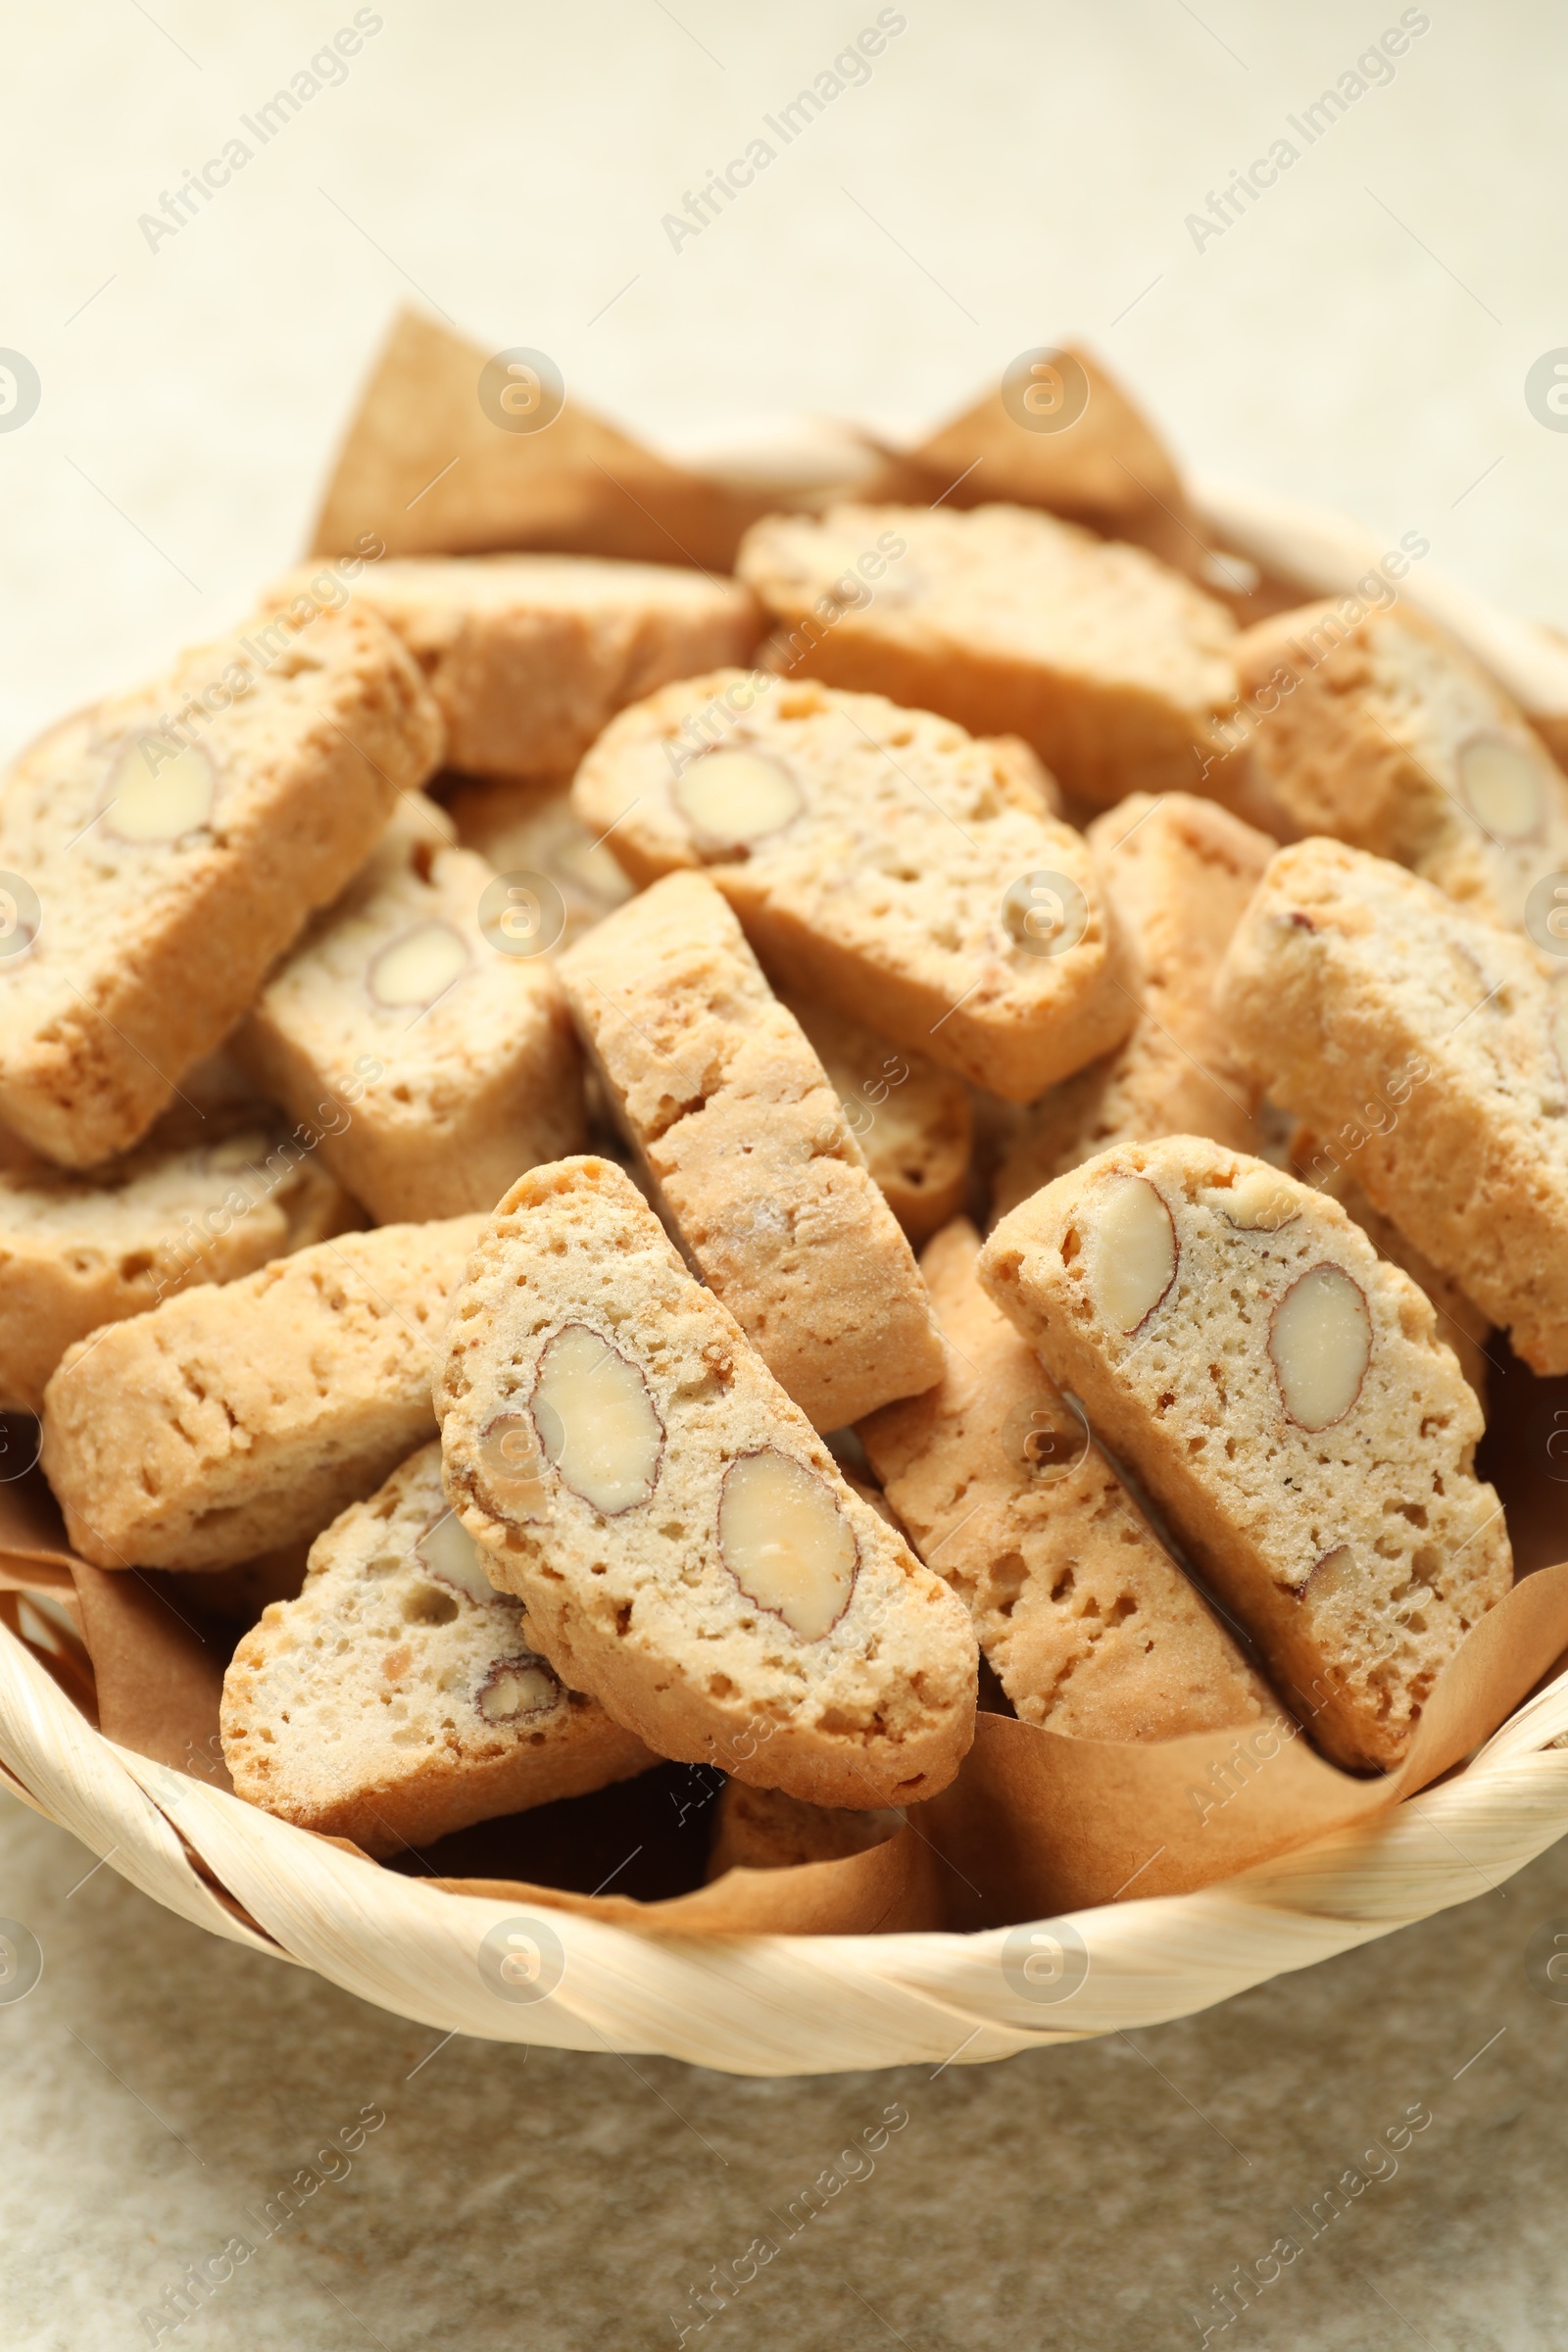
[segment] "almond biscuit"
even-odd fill
[[[1102,808],[1137,790],[1191,789],[1205,759],[1224,746],[1219,724],[1235,706],[1235,685],[1229,659],[1236,624],[1223,606],[1142,548],[1102,541],[1085,529],[1031,509],[1000,505],[965,511],[840,506],[819,517],[774,514],[756,524],[743,540],[736,569],[803,651],[796,672],[941,712],[979,735],[1014,733],[1032,746],[1069,793]],[[869,585],[856,567],[862,550],[887,553],[886,572]],[[805,625],[826,601],[832,621],[817,632]]]
[[[902,1808],[856,1810],[816,1806],[771,1788],[754,1788],[731,1777],[720,1791],[707,1875],[710,1883],[735,1867],[763,1871],[844,1859],[886,1842],[906,1826]]]
[[[1348,1164],[1372,1203],[1496,1326],[1509,1329],[1514,1348],[1538,1374],[1568,1373],[1568,996],[1543,975],[1531,945],[1467,911],[1398,866],[1323,838],[1281,851],[1232,940],[1218,995],[1237,1048],[1263,1077],[1273,1099],[1306,1122],[1333,1164]]]
[[[1351,625],[1327,602],[1264,621],[1238,638],[1235,651],[1241,694],[1259,716],[1247,747],[1250,790],[1277,805],[1294,835],[1324,834],[1408,867],[1480,915],[1513,929],[1523,928],[1529,894],[1543,879],[1568,869],[1568,780],[1506,691],[1437,625],[1403,607],[1373,611]]]
[[[210,1146],[169,1150],[150,1144],[84,1176],[40,1163],[0,1174],[0,1411],[40,1412],[45,1384],[68,1348],[101,1326],[142,1313],[188,1284],[227,1282],[284,1254],[342,1232],[360,1220],[354,1204],[309,1152],[274,1133],[237,1133]]]
[[[887,1036],[1012,1101],[1026,1101],[1122,1040],[1137,1008],[1122,983],[1127,958],[1081,836],[1054,817],[1007,747],[978,743],[949,721],[870,696],[729,671],[669,687],[612,721],[580,767],[572,793],[581,819],[641,886],[678,867],[705,867],[732,905],[764,967],[783,985],[848,1008]]]
[[[336,1175],[378,1220],[422,1220],[490,1208],[522,1169],[582,1145],[586,1132],[578,1053],[555,966],[528,926],[535,905],[528,897],[518,939],[509,934],[506,890],[482,858],[453,845],[451,819],[421,796],[408,796],[368,865],[270,979],[235,1041],[235,1049],[261,1084],[299,1116],[335,1103],[342,1114],[322,1136],[320,1150]]]
[[[0,1117],[25,1142],[66,1166],[88,1167],[137,1144],[174,1096],[181,1074],[223,1038],[313,911],[336,896],[374,846],[401,790],[418,786],[440,762],[441,719],[401,643],[371,613],[349,611],[298,625],[291,616],[262,616],[236,637],[187,652],[147,687],[104,701],[58,725],[20,757],[0,788]]]
[[[1122,1482],[1024,1340],[981,1290],[976,1271],[980,1236],[958,1219],[930,1243],[920,1262],[950,1349],[943,1381],[924,1396],[889,1406],[859,1425],[859,1435],[915,1549],[970,1608],[981,1648],[1020,1718],[1067,1738],[1149,1741],[1264,1720],[1280,1712],[1272,1694],[1164,1547]]]
[[[220,1726],[224,1756],[239,1796],[304,1828],[350,1839],[374,1856],[418,1847],[470,1824],[593,1790],[659,1761],[591,1699],[565,1690],[532,1644],[523,1608],[488,1584],[480,1554],[442,1495],[439,1445],[429,1444],[404,1463],[372,1496],[345,1510],[313,1544],[306,1584],[297,1598],[272,1602],[239,1643],[224,1677]]]
[[[762,616],[750,592],[734,580],[677,566],[553,554],[504,554],[466,557],[396,558],[367,566],[354,582],[351,597],[393,628],[418,663],[445,722],[450,764],[472,776],[548,777],[572,768],[614,712],[669,681],[746,659],[762,631]],[[311,593],[317,573],[307,566],[278,582],[267,601],[284,605]]]
[[[604,1093],[651,1178],[653,1195],[696,1270],[730,1309],[775,1379],[818,1429],[838,1429],[891,1397],[913,1394],[940,1377],[943,1353],[910,1246],[872,1180],[826,1074],[799,1024],[771,993],[731,908],[706,876],[678,871],[667,876],[604,922],[561,961],[562,979]]]
[[[1232,931],[1260,880],[1276,844],[1210,802],[1178,792],[1156,799],[1138,792],[1094,821],[1087,834],[1105,891],[1137,955],[1140,1012],[1130,1035],[1115,1051],[1050,1092],[1019,1120],[996,1177],[995,1211],[1004,1214],[1033,1191],[1117,1141],[1148,1141],[1172,1133],[1201,1134],[1238,1149],[1253,1149],[1257,1084],[1233,1054],[1213,1002],[1213,986]]]
[[[393,1225],[318,1244],[226,1285],[188,1290],[69,1350],[44,1392],[42,1463],[75,1550],[98,1567],[218,1568],[314,1536],[350,1502],[364,1498],[433,1430],[430,1382],[450,1300],[484,1221],[468,1216],[426,1225]]]
[[[1338,1161],[1306,1127],[1298,1127],[1290,1143],[1291,1170],[1304,1182],[1336,1199],[1371,1241],[1380,1254],[1404,1270],[1428,1296],[1437,1317],[1439,1337],[1453,1349],[1459,1365],[1486,1412],[1491,1320],[1401,1233],[1394,1221],[1375,1207],[1353,1176],[1353,1159]]]
[[[607,846],[592,837],[574,812],[568,776],[539,784],[461,781],[445,798],[461,845],[479,854],[503,877],[538,876],[547,886],[540,910],[541,944],[548,951],[566,948],[632,895],[632,886]]]
[[[1093,1427],[1142,1480],[1209,1584],[1256,1640],[1276,1684],[1331,1760],[1351,1769],[1390,1769],[1402,1758],[1433,1685],[1467,1632],[1509,1589],[1512,1562],[1499,1501],[1471,1472],[1483,1416],[1424,1296],[1402,1271],[1384,1261],[1340,1206],[1265,1162],[1192,1137],[1116,1148],[1047,1187],[1003,1221],[981,1253],[981,1281],[1063,1388],[1080,1396]]]
[[[960,1208],[968,1180],[972,1124],[970,1097],[962,1082],[913,1050],[904,1052],[848,1013],[786,990],[779,999],[800,1024],[839,1099],[871,1176],[910,1242],[917,1247]]]
[[[491,1579],[525,1601],[535,1639],[568,1688],[586,1690],[650,1745],[671,1759],[721,1763],[738,1778],[826,1806],[867,1808],[924,1798],[951,1781],[972,1738],[977,1659],[963,1607],[841,1478],[831,1453],[774,1381],[722,1302],[691,1278],[655,1216],[617,1166],[590,1156],[524,1175],[488,1223],[457,1300],[435,1388],[447,1494],[485,1552]]]

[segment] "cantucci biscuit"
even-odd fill
[[[226,1283],[276,1257],[342,1232],[360,1220],[354,1204],[320,1167],[317,1157],[275,1134],[239,1133],[206,1148],[161,1149],[151,1144],[83,1177],[43,1163],[0,1173],[0,1411],[39,1412],[45,1384],[68,1348],[101,1326],[139,1314],[189,1283]]]
[[[401,643],[371,614],[348,612],[300,626],[278,615],[249,622],[247,633],[187,652],[146,687],[100,703],[58,725],[20,757],[0,786],[0,1117],[25,1142],[66,1166],[88,1167],[137,1144],[175,1094],[180,1075],[224,1037],[312,912],[341,891],[384,828],[400,790],[418,786],[439,764],[441,719]]]
[[[1106,892],[1138,956],[1140,1011],[1130,1036],[1114,1052],[1051,1091],[1019,1121],[997,1174],[995,1208],[1003,1214],[1041,1186],[1115,1142],[1179,1133],[1203,1134],[1235,1148],[1252,1148],[1257,1085],[1234,1054],[1213,1004],[1213,985],[1232,931],[1260,880],[1276,844],[1210,802],[1175,792],[1158,799],[1136,793],[1093,822],[1087,834]]]
[[[664,683],[747,658],[761,632],[762,617],[751,594],[735,580],[682,567],[560,554],[391,559],[366,567],[353,583],[352,598],[393,628],[420,666],[446,725],[450,764],[473,776],[550,776],[571,769],[613,713]],[[275,604],[313,596],[313,581],[325,576],[307,568],[286,576],[270,594]]]
[[[191,1289],[69,1349],[45,1391],[41,1459],[74,1548],[97,1567],[211,1568],[237,1563],[317,1534],[342,1508],[371,1492],[433,1429],[430,1383],[449,1304],[484,1220],[469,1216],[420,1226],[395,1225],[344,1236],[287,1255],[233,1283]]]
[[[343,1184],[380,1220],[421,1220],[489,1208],[523,1168],[581,1146],[586,1134],[579,1060],[568,1012],[553,963],[529,929],[512,938],[506,890],[484,859],[452,844],[450,820],[432,804],[409,796],[361,874],[269,982],[234,1046],[261,1083],[298,1116],[327,1119],[319,1150]]]
[[[706,876],[673,872],[601,925],[561,961],[561,976],[603,1089],[652,1180],[653,1193],[697,1271],[733,1313],[774,1378],[818,1429],[838,1429],[878,1404],[925,1388],[941,1374],[942,1348],[909,1245],[873,1182],[825,1072],[797,1021],[773,996],[729,906]]]
[[[1223,606],[1141,548],[1100,540],[1087,530],[1038,511],[998,504],[968,511],[840,506],[819,517],[779,514],[757,523],[743,541],[736,568],[780,624],[806,646],[799,667],[828,682],[939,711],[980,735],[1011,732],[1031,745],[1069,792],[1099,807],[1132,791],[1192,787],[1205,759],[1225,745],[1220,723],[1235,706],[1235,686],[1229,657],[1236,624]],[[903,547],[871,586],[855,572],[861,549]],[[805,622],[847,577],[855,592],[838,597],[830,627],[811,633]]]
[[[480,854],[508,881],[535,879],[536,913],[524,904],[520,920],[526,925],[531,920],[543,952],[566,948],[632,895],[632,886],[607,846],[592,837],[574,812],[568,777],[537,786],[508,782],[463,782],[450,792],[445,803],[462,845]]]
[[[754,1788],[731,1777],[720,1791],[707,1876],[710,1883],[734,1868],[768,1870],[840,1860],[872,1849],[898,1835],[906,1823],[902,1807],[855,1810],[817,1806],[771,1788]]]
[[[1349,1164],[1366,1196],[1495,1325],[1509,1329],[1515,1350],[1540,1374],[1568,1373],[1568,998],[1541,973],[1531,946],[1455,906],[1434,887],[1395,865],[1329,840],[1311,839],[1279,853],[1232,942],[1220,982],[1220,1003],[1237,1047],[1267,1081],[1270,1096],[1312,1127],[1321,1149]]]
[[[1244,704],[1257,715],[1246,747],[1250,789],[1278,805],[1293,834],[1325,834],[1410,868],[1482,916],[1521,930],[1532,890],[1568,867],[1568,780],[1510,696],[1440,627],[1402,607],[1370,612],[1351,625],[1327,602],[1264,621],[1238,638],[1235,652]]]
[[[846,1012],[785,990],[779,1000],[799,1022],[840,1101],[872,1178],[911,1243],[919,1245],[957,1211],[963,1200],[969,1173],[972,1117],[969,1095],[962,1082],[911,1049],[904,1052]]]
[[[1353,1222],[1365,1232],[1380,1254],[1402,1268],[1428,1296],[1437,1316],[1439,1337],[1452,1348],[1466,1378],[1486,1412],[1488,1396],[1490,1319],[1401,1233],[1394,1221],[1374,1206],[1353,1176],[1353,1154],[1336,1154],[1320,1144],[1310,1130],[1298,1126],[1291,1142],[1292,1170],[1304,1182],[1338,1200]]]
[[[932,1794],[952,1779],[973,1737],[976,1644],[962,1606],[840,1477],[830,1452],[769,1374],[721,1301],[692,1279],[652,1211],[613,1163],[583,1157],[524,1175],[488,1223],[457,1300],[436,1391],[447,1494],[485,1552],[491,1578],[523,1600],[538,1643],[568,1687],[590,1690],[625,1726],[668,1758],[721,1763],[738,1778],[829,1806],[900,1804]]]
[[[314,1544],[304,1589],[295,1599],[273,1602],[241,1641],[224,1676],[220,1739],[237,1795],[281,1817],[382,1856],[424,1844],[473,1823],[583,1793],[641,1771],[659,1760],[591,1699],[567,1690],[531,1643],[525,1611],[488,1583],[480,1554],[442,1495],[439,1446],[431,1443],[403,1464],[369,1499],[350,1505]]]
[[[981,1253],[981,1281],[1063,1387],[1080,1397],[1093,1427],[1143,1481],[1206,1578],[1258,1642],[1281,1692],[1307,1718],[1324,1752],[1346,1767],[1392,1767],[1403,1756],[1430,1690],[1466,1632],[1509,1589],[1512,1562],[1499,1501],[1471,1472],[1483,1416],[1424,1296],[1403,1272],[1384,1261],[1340,1206],[1264,1162],[1191,1137],[1110,1151],[1048,1187],[1003,1221]]]
[[[880,698],[729,671],[669,687],[614,719],[583,762],[572,790],[579,815],[640,885],[679,867],[705,867],[734,907],[758,955],[781,984],[852,1009],[880,1032],[1011,1100],[1024,1102],[1122,1040],[1137,1008],[1123,982],[1127,959],[1081,836],[1052,816],[1014,760],[925,710],[904,710]]]
[[[931,1242],[920,1262],[950,1348],[944,1378],[929,1394],[886,1408],[858,1426],[867,1453],[917,1551],[969,1606],[981,1648],[1020,1718],[1065,1737],[1106,1740],[1153,1740],[1263,1720],[1279,1712],[1271,1693],[1169,1554],[1076,1413],[977,1281],[979,1235],[958,1219]]]

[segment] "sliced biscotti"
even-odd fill
[[[251,622],[248,633],[189,651],[144,688],[107,700],[63,722],[23,754],[0,784],[0,866],[18,909],[0,964],[0,1118],[39,1151],[68,1166],[90,1166],[135,1145],[173,1097],[181,1074],[222,1039],[312,912],[338,893],[373,846],[401,790],[420,785],[440,761],[441,719],[402,645],[372,614],[349,611],[299,626],[288,616]]]
[[[226,1285],[189,1290],[71,1348],[45,1389],[41,1460],[75,1549],[96,1566],[223,1567],[315,1535],[339,1511],[369,1493],[432,1429],[430,1383],[450,1301],[484,1221],[468,1216],[425,1225],[393,1225],[318,1244]]]
[[[591,1699],[566,1690],[531,1642],[522,1606],[489,1585],[480,1554],[442,1494],[439,1445],[429,1444],[397,1469],[375,1494],[344,1511],[312,1545],[308,1577],[297,1598],[273,1602],[239,1643],[224,1678],[220,1724],[224,1756],[238,1795],[303,1827],[351,1839],[373,1856],[420,1846],[472,1823],[592,1790],[645,1769],[658,1760]]]
[[[241,1132],[206,1148],[168,1150],[150,1144],[83,1177],[42,1162],[0,1173],[0,1409],[39,1413],[45,1384],[68,1348],[101,1326],[140,1314],[187,1284],[230,1281],[280,1255],[325,1239],[361,1221],[354,1204],[308,1152],[276,1133]]]
[[[632,886],[607,846],[589,834],[572,808],[569,777],[535,785],[513,782],[462,782],[444,801],[462,845],[480,854],[506,882],[530,889],[537,904],[536,928],[542,951],[564,949],[632,895]]]
[[[1123,983],[1126,956],[1081,835],[1054,818],[1005,747],[978,743],[949,721],[873,697],[730,671],[671,686],[615,718],[583,762],[572,790],[579,815],[640,885],[678,867],[705,867],[732,905],[764,965],[784,985],[852,1009],[892,1039],[1014,1101],[1025,1101],[1121,1041],[1137,1009]]]
[[[1304,1182],[1338,1200],[1382,1255],[1403,1269],[1427,1295],[1437,1315],[1439,1336],[1453,1349],[1458,1363],[1486,1412],[1488,1396],[1490,1319],[1401,1233],[1393,1220],[1376,1208],[1353,1177],[1354,1152],[1324,1147],[1307,1128],[1298,1126],[1290,1145],[1291,1170]]]
[[[1168,1553],[1077,1413],[1045,1372],[1033,1350],[981,1289],[976,1270],[980,1240],[972,1225],[957,1219],[932,1241],[920,1261],[949,1348],[944,1380],[925,1396],[884,1408],[858,1431],[914,1547],[969,1606],[982,1651],[1021,1719],[1072,1739],[1141,1741],[1254,1722],[1278,1712],[1276,1700]]]
[[[1183,1133],[1203,1134],[1237,1149],[1253,1148],[1257,1083],[1234,1054],[1213,1001],[1213,987],[1231,934],[1262,876],[1276,844],[1210,802],[1176,792],[1159,798],[1135,793],[1094,821],[1087,834],[1108,896],[1138,957],[1140,1013],[1128,1038],[1109,1054],[1048,1093],[1019,1122],[998,1171],[995,1206],[1003,1214],[1030,1193],[1115,1142]]]
[[[435,1392],[449,1497],[485,1552],[491,1578],[525,1601],[536,1640],[568,1687],[589,1690],[662,1755],[722,1764],[738,1778],[829,1806],[871,1807],[928,1796],[952,1779],[972,1738],[977,1663],[968,1617],[940,1580],[918,1565],[898,1534],[844,1485],[830,1452],[760,1361],[722,1301],[692,1279],[651,1209],[614,1163],[587,1156],[524,1175],[489,1222],[457,1300]]]
[[[999,504],[969,511],[839,507],[818,517],[779,514],[758,522],[743,540],[736,569],[803,651],[800,667],[833,684],[935,710],[978,734],[1013,733],[1031,744],[1068,791],[1097,806],[1108,806],[1133,789],[1171,790],[1192,786],[1203,760],[1224,744],[1220,724],[1235,704],[1230,655],[1236,624],[1225,608],[1142,548],[1102,541],[1085,529],[1036,511]],[[854,576],[857,556],[893,539],[903,548],[872,586]],[[814,632],[806,624],[847,577],[856,593],[838,596],[831,627]]]
[[[872,1849],[901,1833],[906,1820],[902,1808],[846,1809],[817,1806],[771,1788],[755,1788],[732,1778],[727,1780],[719,1795],[707,1875],[710,1883],[735,1867],[759,1870],[789,1868],[843,1859]]]
[[[234,1043],[255,1078],[298,1115],[322,1120],[321,1153],[346,1187],[380,1220],[428,1219],[489,1208],[523,1168],[579,1147],[586,1135],[579,1056],[553,959],[539,951],[534,897],[520,887],[512,895],[483,858],[453,844],[450,819],[432,803],[410,795],[361,874],[271,978]]]
[[[735,580],[678,566],[552,554],[393,559],[366,567],[353,583],[352,598],[392,626],[418,663],[446,724],[450,764],[474,776],[546,777],[571,769],[613,713],[668,681],[747,659],[763,629],[762,615],[750,592]],[[313,580],[332,580],[308,568],[288,575],[270,594],[274,603],[313,602]]]
[[[1266,1081],[1272,1098],[1311,1126],[1323,1148],[1353,1158],[1356,1178],[1368,1197],[1496,1325],[1510,1329],[1514,1349],[1540,1374],[1568,1373],[1568,999],[1541,974],[1531,946],[1457,906],[1431,885],[1392,864],[1329,840],[1311,839],[1280,852],[1233,939],[1220,981],[1220,1004],[1238,1048]]]
[[[727,903],[704,875],[677,871],[609,918],[561,960],[562,980],[609,1102],[651,1177],[655,1196],[696,1269],[730,1309],[775,1379],[818,1429],[837,1429],[893,1397],[915,1393],[940,1377],[943,1353],[910,1246],[873,1182],[839,1100],[800,1025],[772,994]]]
[[[1283,1694],[1307,1717],[1325,1753],[1344,1766],[1390,1768],[1403,1755],[1430,1690],[1466,1632],[1509,1588],[1512,1563],[1499,1502],[1470,1468],[1483,1417],[1422,1292],[1377,1251],[1340,1206],[1264,1162],[1191,1137],[1110,1151],[1048,1187],[1003,1221],[981,1253],[981,1281],[1064,1388],[1081,1397],[1093,1427],[1143,1481],[1216,1592],[1253,1635]]]
[[[962,1203],[968,1177],[972,1129],[970,1096],[962,1082],[911,1049],[905,1052],[846,1012],[785,990],[779,999],[799,1022],[838,1097],[872,1178],[911,1243],[917,1246],[954,1215]]]
[[[1568,780],[1504,689],[1438,626],[1402,606],[1371,611],[1352,624],[1329,602],[1263,621],[1238,638],[1234,654],[1246,709],[1257,715],[1246,748],[1251,788],[1277,804],[1294,834],[1324,834],[1409,867],[1474,911],[1510,928],[1523,929],[1530,892],[1545,878],[1568,869]]]

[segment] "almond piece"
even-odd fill
[[[489,1603],[504,1597],[491,1583],[484,1568],[482,1553],[455,1511],[449,1509],[418,1536],[414,1549],[429,1574],[439,1582],[457,1589],[478,1603]]]
[[[495,1723],[511,1721],[522,1715],[553,1709],[561,1698],[561,1685],[546,1663],[530,1652],[496,1663],[476,1697],[477,1711],[485,1721]]]
[[[1481,734],[1464,743],[1456,758],[1463,801],[1486,832],[1505,841],[1523,841],[1537,836],[1543,817],[1543,780],[1538,766],[1523,746],[1503,736]]]
[[[472,959],[467,943],[452,925],[437,919],[417,924],[382,948],[367,967],[367,989],[373,1003],[389,1008],[426,1008],[444,995]]]
[[[671,797],[705,855],[729,857],[781,830],[802,812],[806,803],[798,785],[777,760],[746,750],[723,750],[706,754],[685,770],[672,787]]]
[[[614,1516],[648,1500],[657,1481],[665,1434],[641,1370],[603,1336],[583,1323],[572,1323],[560,1330],[544,1348],[530,1403],[541,1449],[565,1486],[605,1516]]]
[[[1288,1178],[1275,1170],[1258,1168],[1248,1171],[1233,1186],[1212,1189],[1203,1195],[1205,1203],[1217,1209],[1237,1230],[1278,1232],[1301,1213],[1293,1196],[1294,1187]]]
[[[174,842],[208,824],[217,789],[217,773],[206,751],[196,744],[182,745],[165,737],[141,737],[124,744],[114,765],[103,800],[103,829],[124,843]]]
[[[1168,1208],[1156,1188],[1142,1176],[1113,1175],[1096,1199],[1092,1243],[1091,1285],[1097,1310],[1110,1325],[1128,1335],[1135,1331],[1163,1300],[1175,1277],[1178,1251],[1174,1227]]]
[[[822,1640],[848,1607],[858,1562],[858,1542],[823,1479],[774,1447],[740,1456],[725,1473],[717,1517],[718,1548],[742,1592],[808,1641]]]
[[[1286,1413],[1300,1427],[1315,1433],[1342,1420],[1356,1402],[1370,1358],[1372,1343],[1370,1316],[1361,1287],[1340,1266],[1326,1262],[1310,1268],[1292,1285],[1273,1312],[1268,1345]]]
[[[477,1450],[485,1491],[500,1513],[513,1519],[539,1519],[548,1515],[548,1493],[543,1476],[547,1465],[532,1417],[522,1413],[506,1413],[495,1417],[480,1434]]]

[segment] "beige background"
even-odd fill
[[[805,408],[916,425],[962,402],[1019,349],[1070,333],[1090,341],[1157,412],[1187,461],[1430,536],[1436,564],[1568,625],[1561,545],[1568,444],[1525,409],[1527,368],[1568,338],[1559,227],[1568,179],[1559,115],[1568,22],[1545,6],[1433,6],[1390,86],[1372,89],[1227,233],[1197,251],[1184,220],[1360,56],[1399,9],[1145,0],[1092,10],[908,0],[887,53],[703,235],[673,251],[661,220],[876,17],[866,0],[741,10],[710,0],[383,7],[361,55],[177,234],[150,251],[137,221],[352,19],[350,7],[107,0],[10,15],[0,123],[8,271],[0,337],[39,368],[42,405],[0,448],[5,517],[0,748],[243,608],[250,585],[295,554],[353,389],[396,302],[417,295],[491,347],[543,346],[584,399],[672,445]],[[636,2347],[674,2343],[688,2289],[733,2260],[884,2105],[910,2116],[877,2163],[690,2344],[834,2351],[902,2341],[914,2352],[1036,2343],[1104,2352],[1200,2343],[1210,2288],[1258,2256],[1414,2100],[1435,2122],[1221,2342],[1285,2348],[1557,2346],[1568,2323],[1562,2216],[1568,2015],[1530,1990],[1523,1946],[1542,1920],[1568,1911],[1568,1850],[1464,1911],[1176,2027],[980,2071],[753,2084],[655,2062],[516,2052],[437,2038],[173,1922],[51,1828],[4,1801],[0,1911],[28,1923],[47,1954],[43,1984],[0,2017],[8,2151],[0,2221],[8,2345],[111,2352],[149,2340],[138,2315],[371,2101],[388,2122],[175,2341],[220,2347]]]

